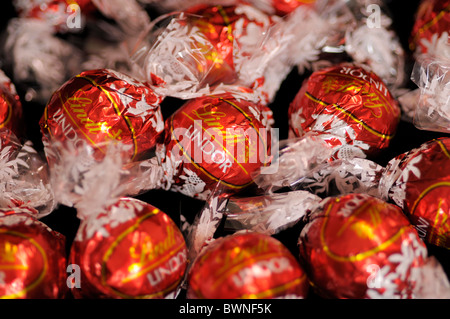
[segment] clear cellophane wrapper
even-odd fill
[[[7,29],[3,52],[6,62],[11,68],[12,79],[17,86],[26,86],[25,100],[30,101],[34,101],[44,104],[48,101],[52,93],[70,77],[80,72],[80,67],[82,63],[83,54],[82,50],[72,43],[56,36],[54,31],[50,25],[44,21],[36,19],[26,18],[14,18],[9,21]]]
[[[29,140],[22,144],[16,136],[8,130],[2,129],[0,133],[0,204],[1,208],[12,208],[24,206],[38,210],[38,218],[44,217],[53,211],[56,206],[53,195],[52,188],[50,184],[47,162],[33,147],[32,143]]]
[[[115,203],[118,198],[125,196],[136,196],[149,190],[162,188],[163,170],[155,157],[135,161],[131,161],[129,157],[129,150],[131,146],[118,142],[111,142],[103,146],[106,151],[105,155],[100,157],[94,154],[99,151],[85,142],[74,146],[69,142],[54,141],[44,144],[46,155],[50,165],[51,183],[55,199],[58,203],[71,207],[76,207],[79,215],[82,219],[84,212],[94,214]]]
[[[363,1],[319,0],[312,6],[301,6],[286,16],[284,30],[285,34],[290,34],[293,38],[287,51],[292,64],[297,66],[300,73],[310,70],[315,71],[332,65],[337,62],[351,61],[365,65],[376,72],[380,76],[395,96],[397,90],[403,85],[406,78],[404,67],[404,52],[397,36],[392,30],[392,21],[386,12],[384,4],[380,1]]]
[[[340,159],[324,164],[319,165],[314,169],[308,172],[305,176],[290,184],[290,187],[295,190],[306,190],[314,194],[320,195],[322,197],[332,196],[340,194],[361,193],[367,194],[376,197],[380,197],[379,193],[379,181],[385,170],[383,167],[367,159],[355,158],[350,159]]]
[[[280,140],[277,146],[278,151],[275,155],[275,157],[270,166],[262,168],[260,172],[254,176],[255,184],[261,189],[268,193],[276,191],[285,187],[289,187],[291,183],[299,179],[303,178],[306,174],[317,166],[328,161],[336,151],[336,149],[327,144],[323,138],[327,136],[333,136],[330,134],[318,134],[314,132],[308,132],[303,137]]]
[[[268,103],[272,101],[281,83],[290,71],[291,67],[282,57],[282,52],[291,38],[282,36],[280,17],[269,15],[247,4],[237,3],[229,7],[223,6],[213,7],[220,2],[202,6],[198,11],[177,11],[163,15],[152,21],[141,34],[132,56],[132,60],[137,67],[136,77],[146,80],[155,86],[155,92],[161,95],[185,99],[189,99],[210,94],[230,93],[248,100]],[[204,14],[211,14],[208,10],[219,8],[227,11],[216,16],[234,21],[228,26],[222,26],[221,22],[210,22]],[[216,32],[221,34],[217,39],[211,30],[216,27],[223,30]],[[223,29],[228,31],[228,36],[224,38]],[[181,6],[186,10],[193,8]]]
[[[441,54],[427,54],[417,57],[413,72],[411,78],[418,87],[416,104],[413,121],[414,125],[420,129],[448,133],[450,132],[450,44],[446,44],[442,49]]]
[[[222,212],[226,218],[224,227],[231,231],[242,229],[248,229],[273,235],[296,224],[324,198],[345,194],[356,193],[363,193],[379,198],[379,180],[386,169],[369,160],[356,158],[330,160],[333,149],[320,144],[315,144],[309,140],[302,140],[303,144],[296,142],[288,152],[288,156],[282,150],[277,162],[278,171],[273,175],[265,175],[263,169],[261,174],[255,178],[258,185],[264,190],[262,195],[251,197],[230,197],[222,206],[217,208],[215,212]],[[265,187],[272,178],[279,179],[281,183],[269,188]],[[315,148],[318,153],[313,153]],[[328,149],[328,153],[323,151]]]
[[[450,284],[446,274],[442,266],[437,259],[433,256],[429,256],[426,260],[424,266],[422,266],[417,277],[416,287],[414,293],[416,299],[450,299]]]
[[[224,226],[226,230],[246,229],[269,235],[273,235],[296,224],[321,200],[318,196],[306,191],[295,191],[279,193],[242,198],[229,198],[223,212],[226,217]]]
[[[125,34],[131,37],[139,32],[150,22],[150,18],[144,8],[140,5],[138,1],[134,0],[92,0],[93,3],[100,12],[107,17],[115,21],[115,22]]]

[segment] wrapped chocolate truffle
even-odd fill
[[[277,55],[281,48],[275,36],[276,22],[280,17],[269,15],[248,4],[238,2],[232,5],[201,4],[187,8],[182,7],[183,11],[161,16],[152,23],[141,35],[142,40],[138,44],[131,58],[139,68],[139,75],[155,86],[156,92],[162,95],[186,99],[212,94],[235,93],[245,93],[254,100],[267,101],[272,100],[282,81],[289,71],[291,67],[277,62]],[[257,90],[255,93],[245,91],[251,89]]]
[[[163,130],[163,125],[160,104],[162,98],[153,93],[150,87],[123,74],[110,70],[101,69],[97,70],[84,71],[67,82],[56,91],[48,103],[41,121],[41,126],[45,144],[49,144],[53,138],[62,142],[69,141],[76,146],[82,140],[88,141],[95,148],[97,153],[105,153],[101,146],[112,140],[120,141],[126,145],[131,145],[130,154],[130,159],[136,159],[148,157],[147,153],[153,149],[159,136]]]
[[[400,118],[400,107],[382,80],[374,73],[359,65],[343,63],[314,72],[304,83],[289,107],[289,120],[290,136],[301,136],[310,131],[334,134],[332,138],[324,137],[327,142],[334,147],[339,148],[335,158],[360,157],[373,156],[389,146],[390,140],[394,137]]]
[[[428,267],[427,249],[417,232],[400,209],[396,206],[370,196],[361,194],[351,194],[325,200],[306,218],[306,226],[302,229],[299,239],[300,258],[316,292],[324,298],[348,298],[352,299],[375,298],[449,298],[450,288],[445,273],[439,268]],[[436,288],[432,296],[424,296],[424,289],[432,285]],[[437,280],[428,272],[432,270],[440,273],[441,278]]]
[[[247,299],[288,298],[306,298],[309,288],[309,283],[305,273],[294,256],[281,242],[270,236],[251,232],[243,232],[217,239],[205,247],[194,263],[188,275],[187,299]]]
[[[252,185],[254,176],[258,174],[261,168],[269,166],[272,156],[271,149],[274,136],[271,127],[273,123],[272,111],[266,106],[228,95],[207,96],[193,99],[187,102],[170,117],[166,121],[166,135],[164,145],[158,153],[165,175],[165,185],[188,196],[206,200],[219,186],[221,194],[233,194],[241,191]]]
[[[109,298],[127,299],[132,298],[146,299],[175,298],[178,294],[187,266],[187,250],[185,241],[181,232],[177,226],[169,216],[152,205],[133,198],[121,198],[114,205],[107,207],[102,213],[93,213],[89,211],[78,211],[81,223],[71,249],[69,261],[73,264],[79,265],[81,270],[80,287],[71,288],[75,298]]]
[[[420,236],[427,242],[450,250],[450,138],[441,138],[424,143],[419,147],[396,157],[389,162],[380,182],[380,188],[384,196],[392,200],[401,207],[417,230]]]
[[[89,169],[98,161],[113,160],[121,160],[116,168],[126,170],[121,164],[125,165],[153,157],[158,139],[162,136],[164,125],[160,108],[161,97],[153,93],[152,89],[147,85],[116,71],[101,69],[83,72],[69,80],[55,92],[46,107],[40,123],[46,154],[54,181],[55,193],[59,202],[72,206],[77,199],[83,186],[79,183],[88,182],[86,173],[93,172]],[[116,143],[119,149],[114,156],[105,156]]]
[[[24,206],[16,209],[0,209],[0,298],[5,299],[59,299],[67,297],[68,289],[66,282],[66,257],[65,236],[51,229],[37,219],[38,211]]]

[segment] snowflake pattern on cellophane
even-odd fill
[[[308,212],[313,210],[320,202],[321,198],[313,194],[306,191],[299,190],[280,194],[276,193],[259,197],[240,198],[236,199],[231,198],[224,210],[226,217],[225,227],[229,230],[235,231],[246,230],[269,235],[274,235],[294,225],[302,219]]]
[[[111,235],[110,231],[116,227],[137,217],[137,212],[143,211],[144,205],[138,201],[134,200],[133,201],[119,200],[115,204],[105,208],[105,211],[97,214],[92,214],[88,216],[82,221],[84,226],[83,228],[79,227],[81,231],[77,232],[75,239],[77,241],[83,241],[88,240],[98,233],[103,238],[107,238]]]
[[[297,182],[292,184],[295,189],[304,189],[316,194],[323,196],[327,196],[340,195],[354,193],[364,193],[376,197],[380,197],[379,184],[381,177],[385,170],[385,168],[370,160],[358,158],[351,159],[343,159],[320,165],[311,170],[302,178]]]
[[[27,205],[40,210],[40,216],[48,215],[55,207],[52,189],[46,173],[46,164],[44,160],[39,157],[30,140],[19,146],[18,141],[11,143],[6,135],[2,135],[0,141],[0,202],[2,207],[7,208],[13,208],[18,206]]]
[[[440,45],[433,45],[432,53],[428,53],[418,57],[412,74],[412,79],[419,88],[418,99],[418,103],[416,100],[416,107],[414,117],[414,123],[417,127],[425,129],[444,132],[445,133],[450,131],[449,127],[450,119],[450,43],[446,40],[442,40]],[[448,33],[442,35],[448,38]],[[438,35],[435,34],[432,40]]]
[[[241,3],[228,6],[222,5],[218,6],[220,14],[216,12],[217,17],[223,16],[224,22],[223,26],[219,23],[210,21],[202,15],[212,13],[215,7],[214,3],[197,7],[193,6],[188,10],[164,16],[167,22],[163,27],[155,26],[161,21],[156,21],[154,28],[148,35],[156,39],[150,43],[142,42],[133,55],[133,59],[140,68],[139,73],[150,82],[155,85],[155,91],[164,96],[171,96],[184,99],[189,99],[209,94],[218,94],[234,92],[255,100],[267,99],[272,100],[282,81],[289,71],[288,67],[280,74],[274,73],[269,64],[277,60],[277,53],[281,52],[283,47],[278,36],[268,37],[276,21],[281,21],[279,17],[269,15],[252,6]],[[227,39],[211,39],[209,33],[210,31],[220,27],[228,29]],[[267,72],[274,76],[268,81],[264,80]],[[233,21],[228,24],[228,20]]]

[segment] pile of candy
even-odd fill
[[[415,1],[407,35],[399,33],[392,5],[381,0],[120,0],[13,0],[2,32],[0,78],[0,298],[155,298],[178,299],[268,298],[350,298],[450,299],[450,84],[450,0]]]

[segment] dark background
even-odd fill
[[[137,197],[159,208],[170,216],[176,223],[180,224],[180,214],[184,215],[191,221],[203,206],[203,202],[189,198],[181,194],[159,190],[153,190]],[[383,166],[391,159],[396,156],[419,146],[423,143],[432,139],[450,135],[441,133],[426,131],[415,128],[413,124],[401,121],[395,137],[392,141],[389,148],[373,160]],[[407,54],[407,73],[411,70],[413,63],[408,47],[408,39],[410,35],[419,1],[415,0],[387,0],[386,3],[393,19],[393,26],[398,35]],[[273,103],[270,105],[273,111],[275,120],[275,127],[279,128],[280,138],[287,138],[288,128],[287,108],[299,89],[306,75],[300,76],[294,69],[283,83]],[[53,212],[41,220],[51,228],[65,235],[67,239],[67,252],[79,226],[79,221],[73,208],[61,206]],[[23,103],[27,136],[34,144],[36,149],[42,153],[42,145],[39,127],[39,120],[42,116],[45,105],[34,103],[28,103],[23,99],[24,93],[24,88],[16,84]],[[299,224],[274,236],[280,240],[297,256],[297,238],[302,225]],[[449,276],[450,274],[450,250],[428,245],[429,254],[436,256],[443,266]],[[10,1],[2,1],[1,8],[2,17],[0,26],[3,34],[7,24],[8,19],[16,15]],[[184,102],[173,98],[166,98],[161,105],[165,119]],[[151,18],[157,14],[153,11],[149,11]],[[318,298],[312,292],[309,298]],[[411,82],[407,84],[412,88],[415,87]]]

